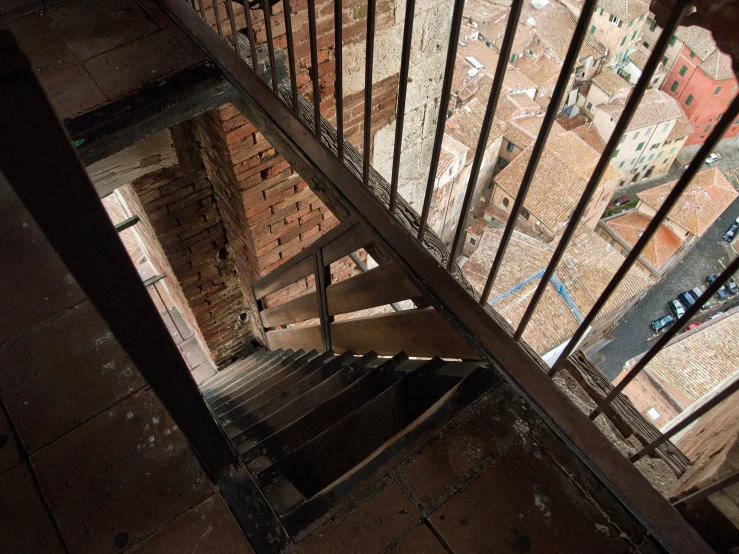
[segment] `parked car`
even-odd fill
[[[630,201],[630,198],[627,196],[622,196],[613,201],[615,205],[616,206],[620,206]]]
[[[708,321],[712,320],[724,314],[724,312],[717,312],[717,313],[708,318]]]
[[[705,164],[709,165],[717,161],[722,158],[721,154],[715,152],[711,154],[706,158]]]
[[[696,301],[698,297],[694,295],[693,291],[691,290],[680,293],[677,297],[677,299],[686,309],[692,306]]]
[[[663,330],[671,326],[675,323],[675,319],[671,315],[666,315],[661,318],[656,320],[651,323],[651,327],[658,332]]]
[[[697,301],[703,293],[703,292],[699,287],[695,287],[692,291],[692,295],[696,300]],[[701,310],[705,310],[710,309],[711,305],[709,301],[706,301],[701,308]]]
[[[685,308],[681,302],[677,300],[673,300],[668,303],[668,307],[674,316],[675,318],[679,318],[683,316],[685,312]]]
[[[732,223],[728,230],[724,233],[723,237],[722,237],[724,241],[731,243],[736,236],[737,232],[739,229],[739,223],[734,222],[736,223]]]
[[[686,332],[694,329],[700,326],[701,324],[701,322],[695,322],[691,324],[684,329]]]
[[[724,299],[729,296],[729,292],[725,284],[718,290],[717,295],[720,299]],[[709,285],[714,283],[717,279],[717,277],[714,273],[706,278]]]
[[[739,293],[739,287],[733,277],[730,277],[727,281],[725,285],[731,295]]]

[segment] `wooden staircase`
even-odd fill
[[[288,534],[298,541],[330,515],[349,502],[494,385],[495,373],[479,362],[446,362],[438,358],[415,361],[402,352],[388,358],[379,358],[373,351],[356,357],[348,351],[338,355],[328,352],[281,349],[270,351],[260,349],[217,374],[201,385],[206,401]]]

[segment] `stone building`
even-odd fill
[[[607,50],[606,64],[618,73],[628,61],[629,53],[635,50],[644,21],[649,11],[649,3],[645,0],[600,0],[593,14],[589,31]]]

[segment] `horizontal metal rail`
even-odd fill
[[[717,492],[719,492],[739,482],[739,471],[716,482],[685,497],[673,502],[673,506],[677,508],[686,505],[692,504]]]
[[[134,215],[118,223],[114,227],[117,233],[121,233],[121,232],[134,226],[140,222],[140,219],[138,215]]]

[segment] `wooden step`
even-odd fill
[[[371,370],[366,363],[376,358],[375,354],[371,352],[358,359],[353,359],[350,354],[342,361],[337,371],[335,367],[332,375],[316,384],[278,411],[254,425],[243,433],[231,439],[240,453],[249,449],[260,441],[294,421],[353,383]]]
[[[285,378],[297,373],[319,354],[314,350],[308,353],[298,356],[294,355],[291,360],[286,360],[281,368],[275,369],[254,385],[235,392],[227,404],[222,405],[220,409],[215,411],[222,425],[227,425],[237,418],[242,413],[247,412],[259,406],[274,395],[269,392],[273,387]]]
[[[401,353],[383,363],[350,386],[344,389],[330,399],[242,454],[242,459],[249,464],[257,459],[256,463],[246,466],[252,471],[258,471],[277,461],[320,433],[334,423],[372,399],[405,376],[405,372],[396,369],[408,361],[407,355]]]
[[[204,394],[213,390],[243,371],[248,371],[259,360],[270,354],[269,350],[260,349],[255,352],[246,358],[237,361],[217,373],[201,384],[201,388]]]
[[[296,352],[288,348],[279,356],[272,359],[263,364],[258,368],[248,374],[234,380],[207,400],[213,410],[217,411],[223,405],[229,401],[232,397],[257,384],[279,369],[292,362],[295,358],[303,355],[304,351],[300,349]]]
[[[258,355],[252,360],[246,360],[238,364],[234,371],[223,377],[219,382],[211,384],[208,389],[203,391],[203,394],[206,399],[212,398],[220,393],[237,380],[242,379],[246,376],[253,374],[266,364],[280,358],[284,353],[283,349],[278,349],[273,352],[266,351],[262,354]]]
[[[455,385],[425,410],[412,422],[382,444],[358,464],[309,498],[299,501],[280,517],[284,527],[295,541],[301,540],[318,525],[324,516],[332,515],[343,508],[415,450],[427,441],[437,432],[490,390],[502,380],[500,374],[488,368],[481,366]],[[270,502],[273,508],[279,512],[278,507]],[[266,499],[270,500],[270,494],[265,494]]]

